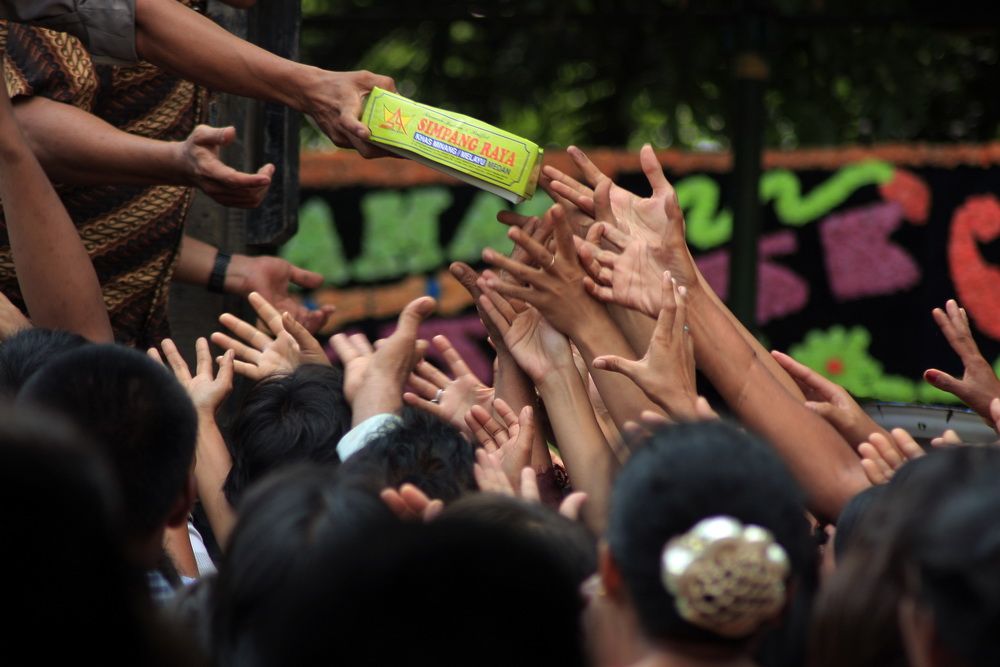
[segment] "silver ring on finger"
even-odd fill
[[[436,393],[434,397],[430,402],[435,404],[439,404],[445,390],[439,388]]]

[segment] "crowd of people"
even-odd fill
[[[767,351],[709,287],[686,245],[683,212],[651,146],[639,152],[650,195],[620,188],[577,148],[568,149],[579,175],[544,166],[540,184],[556,203],[539,218],[500,212],[515,249],[508,256],[486,248],[481,270],[459,262],[449,269],[472,296],[496,356],[491,387],[475,375],[445,336],[419,340],[418,328],[437,308],[429,295],[410,302],[385,340],[337,333],[325,344],[313,335],[328,313],[302,308],[288,293],[289,282],[313,288],[321,278],[277,258],[228,255],[182,234],[192,187],[229,206],[258,206],[276,167],[242,174],[218,158],[236,131],[197,125],[206,87],[284,103],[311,115],[337,144],[378,158],[357,118],[365,91],[393,82],[376,74],[325,72],[278,58],[227,34],[184,0],[0,2],[6,88],[0,96],[0,288],[0,489],[13,522],[1,561],[13,589],[0,660],[5,664],[247,665],[717,666],[992,666],[1000,663],[1000,449],[993,443],[963,443],[953,431],[922,445],[903,429],[883,429],[846,390],[779,351]],[[925,375],[1000,430],[1000,382],[974,342],[966,311],[950,300],[931,314],[965,367],[961,378],[931,368]],[[257,322],[222,313],[219,330],[197,341],[192,369],[170,338],[165,307],[172,278],[247,296]],[[237,375],[250,386],[220,424]],[[424,358],[431,345],[446,363],[441,369]],[[714,406],[698,390],[710,384]]]

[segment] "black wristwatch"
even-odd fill
[[[207,289],[212,292],[221,293],[225,292],[224,286],[226,274],[231,260],[231,255],[219,250],[215,258],[212,270],[207,283]]]

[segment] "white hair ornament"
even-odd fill
[[[661,576],[664,586],[675,597],[675,606],[680,616],[694,625],[728,638],[745,637],[757,631],[763,623],[777,616],[784,606],[786,597],[785,581],[790,570],[788,555],[769,531],[759,526],[743,524],[731,517],[717,516],[702,520],[684,534],[671,539],[663,549],[661,559]]]

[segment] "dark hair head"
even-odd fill
[[[229,427],[231,456],[233,464],[224,484],[225,496],[233,506],[238,503],[243,492],[253,483],[267,474],[287,464],[304,461],[334,465],[340,462],[335,446],[351,425],[350,409],[343,395],[343,373],[339,368],[310,364],[299,367],[294,373],[271,376],[256,384],[245,397],[241,409]]]
[[[935,639],[948,655],[953,656],[969,667],[991,666],[1000,664],[1000,578],[1000,489],[996,486],[1000,475],[1000,449],[976,448],[989,454],[973,457],[985,463],[986,470],[982,470],[965,487],[946,493],[929,510],[922,521],[913,521],[902,535],[898,549],[897,577],[907,592],[914,596],[933,612]]]
[[[617,478],[613,491],[607,539],[614,559],[644,631],[649,639],[730,647],[742,650],[750,637],[728,638],[683,619],[678,611],[676,599],[662,582],[661,561],[664,548],[670,539],[684,534],[705,518],[724,516],[768,530],[786,553],[797,585],[809,588],[810,577],[815,577],[816,556],[801,503],[802,497],[793,479],[777,456],[760,440],[720,421],[672,425],[655,432],[643,448],[633,455]]]
[[[230,540],[225,560],[220,566],[213,592],[214,604],[212,627],[213,646],[218,666],[254,664],[258,652],[256,634],[272,621],[270,608],[292,577],[318,548],[335,551],[341,544],[350,544],[352,537],[364,526],[396,523],[396,519],[378,497],[353,485],[339,481],[331,469],[303,464],[294,464],[267,477],[249,490],[239,507],[239,519]]]
[[[876,503],[886,492],[887,487],[883,485],[873,485],[856,494],[843,508],[837,520],[833,541],[834,555],[838,562],[844,557],[852,542],[856,540],[859,533],[865,533],[864,529],[858,527],[863,525]]]
[[[876,497],[850,540],[850,548],[818,598],[810,641],[810,664],[817,667],[847,664],[866,666],[907,664],[898,624],[898,604],[907,590],[933,607],[938,640],[953,656],[960,656],[971,665],[993,665],[1000,660],[995,632],[1000,606],[1000,535],[993,529],[1000,499],[993,494],[1000,475],[1000,449],[993,447],[958,447],[933,451],[904,465]],[[913,587],[913,572],[920,585]]]
[[[428,524],[414,523],[365,532],[347,549],[314,553],[315,559],[296,576],[282,603],[272,608],[273,622],[263,633],[264,665],[316,665],[339,664],[361,667],[418,663],[443,667],[559,666],[574,667],[585,665],[581,637],[582,600],[573,578],[548,548],[526,534],[467,518],[442,517]]]
[[[51,361],[59,354],[76,349],[89,343],[83,336],[69,332],[38,328],[32,328],[18,332],[0,344],[0,395],[14,397],[31,376],[40,368]]]
[[[5,601],[14,612],[4,622],[4,661],[11,664],[61,664],[96,661],[117,664],[169,664],[163,654],[156,658],[149,648],[149,610],[144,575],[126,562],[117,489],[112,475],[96,448],[87,446],[73,428],[56,415],[37,412],[24,406],[12,407],[3,404],[0,408],[0,504],[9,509],[4,520],[8,543],[0,554],[0,569],[8,574],[4,586]],[[119,635],[111,642],[106,631],[113,626]]]
[[[36,373],[21,391],[18,402],[39,405],[67,417],[106,454],[119,483],[125,504],[125,527],[130,539],[147,537],[163,526],[186,484],[193,459],[197,425],[195,410],[185,390],[165,368],[139,352],[118,345],[88,345],[59,356]]]
[[[474,449],[455,428],[439,419],[414,409],[404,409],[401,421],[389,424],[371,439],[366,446],[347,460],[342,467],[344,474],[358,477],[366,481],[374,491],[387,487],[395,488],[410,482],[432,498],[450,502],[467,492],[477,489],[473,473]]]
[[[597,571],[597,557],[596,542],[590,533],[581,523],[568,519],[557,512],[540,504],[492,493],[475,493],[464,496],[447,507],[441,517],[475,520],[525,534],[536,539],[550,550],[554,557],[562,561],[578,584],[582,583]]]

